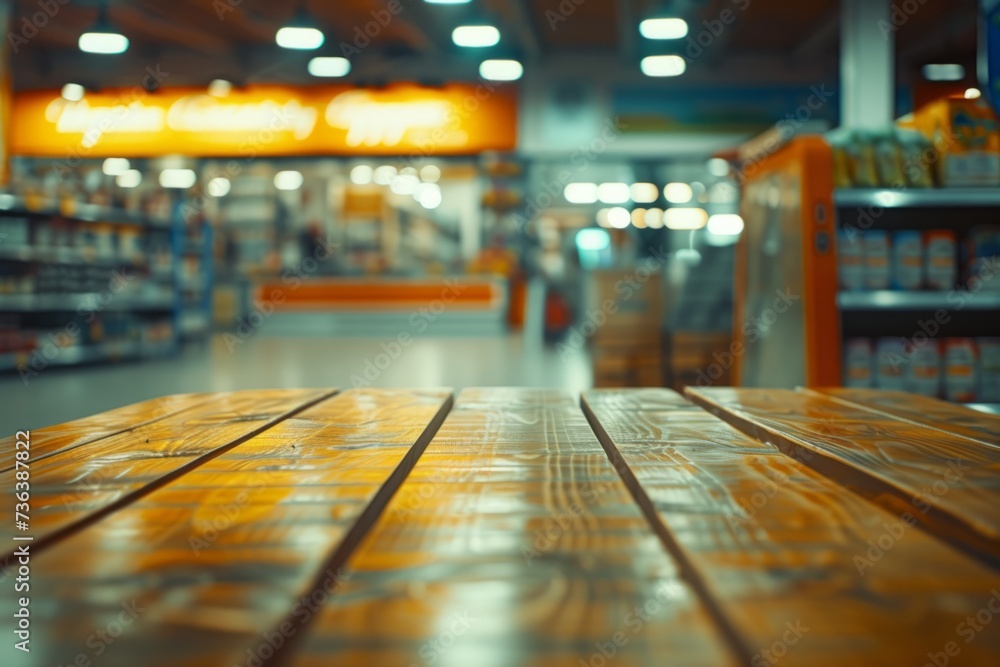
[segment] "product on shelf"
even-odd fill
[[[976,340],[979,356],[979,400],[988,403],[1000,403],[1000,338],[980,338]]]
[[[903,170],[907,185],[912,188],[933,188],[935,184],[933,171],[927,160],[928,151],[932,150],[930,142],[925,136],[916,131],[899,129],[897,133],[903,155]]]
[[[1000,227],[991,225],[981,225],[973,228],[968,235],[963,251],[964,281],[970,290],[981,291],[979,290],[1000,291]]]
[[[845,372],[844,385],[849,388],[870,388],[874,386],[874,380],[872,372],[874,357],[872,341],[866,338],[854,338],[846,340],[845,351]]]
[[[944,187],[982,186],[1000,186],[1000,135],[995,114],[986,104],[984,100],[969,100],[961,98],[947,98],[926,105],[914,113],[911,125],[931,141],[935,155],[933,163],[937,169],[937,180]]]
[[[901,148],[893,135],[883,135],[874,140],[873,147],[875,158],[876,170],[880,184],[889,187],[904,187],[906,182],[903,170],[903,160]]]
[[[907,390],[913,393],[931,397],[938,397],[942,395],[942,385],[941,369],[942,363],[940,341],[930,339],[919,342],[912,342],[908,345],[907,354],[909,358],[909,372],[907,386]]]
[[[899,231],[892,234],[892,271],[891,276],[892,288],[900,290],[919,290],[923,285],[924,261],[922,236],[920,232],[912,231]]]
[[[926,233],[926,250],[925,254],[926,260],[926,282],[928,289],[943,291],[954,289],[957,285],[956,246],[956,240],[955,233],[950,230],[934,230]]]
[[[863,290],[865,286],[865,265],[864,246],[861,238],[857,235],[841,230],[838,235],[838,259],[840,283],[843,289],[850,290]]]
[[[956,402],[972,402],[977,400],[977,357],[975,341],[968,338],[953,338],[944,340],[944,363],[945,367],[944,384],[945,396],[948,400]]]
[[[905,355],[906,350],[903,340],[899,338],[881,338],[877,340],[876,353],[876,363],[877,367],[876,386],[881,389],[902,391],[906,389],[907,379],[909,372],[909,361]]]
[[[29,221],[25,218],[0,217],[0,242],[5,246],[24,246],[29,244]]]
[[[887,232],[873,229],[866,232],[863,238],[865,261],[865,287],[870,290],[881,290],[888,289],[890,282],[890,261],[889,236]]]

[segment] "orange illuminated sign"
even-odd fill
[[[456,84],[435,88],[405,84],[372,90],[345,86],[301,88],[263,85],[234,90],[224,98],[210,96],[202,88],[165,88],[151,94],[140,88],[87,94],[81,102],[69,102],[53,91],[20,92],[14,97],[10,152],[17,155],[57,157],[150,157],[171,154],[208,157],[306,155],[412,155],[470,154],[490,150],[512,150],[516,147],[517,101],[512,89],[484,82],[479,84]]]

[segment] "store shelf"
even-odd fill
[[[176,350],[172,343],[145,344],[141,342],[113,342],[104,344],[62,348],[53,358],[45,358],[47,368],[130,360],[142,358],[155,358],[168,356]],[[0,372],[9,372],[17,369],[20,364],[28,364],[31,358],[31,353],[0,353]]]
[[[875,311],[879,310],[902,311],[928,311],[940,309],[957,310],[960,305],[962,311],[991,311],[1000,310],[1000,292],[980,292],[976,293],[956,291],[948,292],[892,291],[853,291],[841,292],[838,297],[838,305],[843,310],[858,310]]]
[[[145,299],[116,296],[107,304],[101,304],[99,294],[93,293],[79,293],[81,294],[5,295],[0,296],[0,312],[76,312],[80,309],[86,310],[99,310],[103,312],[144,311],[168,311],[173,309],[175,305],[173,297]]]
[[[872,189],[839,189],[834,191],[834,200],[837,207],[850,208],[978,208],[1000,207],[1000,188],[944,188],[922,189],[893,189],[876,188]]]
[[[43,262],[69,264],[100,265],[118,266],[122,265],[135,266],[144,266],[144,263],[133,258],[106,256],[94,252],[76,248],[40,248],[29,246],[0,246],[0,260],[31,262]]]
[[[82,222],[98,222],[143,227],[151,229],[169,230],[170,226],[169,222],[117,209],[82,203],[76,204],[74,212],[70,215],[66,215],[59,209],[50,205],[37,208],[28,207],[23,198],[8,195],[0,194],[0,215],[36,218],[60,218],[66,220]]]

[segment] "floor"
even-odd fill
[[[577,392],[589,388],[592,376],[586,350],[557,349],[527,342],[518,336],[467,338],[415,338],[405,347],[389,339],[357,338],[284,338],[250,337],[247,341],[217,335],[209,342],[189,346],[175,359],[78,368],[52,368],[26,383],[16,374],[0,375],[0,421],[3,433],[40,428],[168,394],[246,389],[374,386],[415,388],[426,387],[513,386],[555,387]]]

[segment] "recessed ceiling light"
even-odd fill
[[[686,62],[681,56],[675,55],[657,55],[643,58],[640,65],[643,73],[651,77],[672,77],[682,75],[686,70]]]
[[[696,230],[705,227],[708,217],[706,211],[700,208],[671,208],[666,211],[664,215],[664,223],[667,228],[673,230]]]
[[[373,179],[376,184],[383,185],[390,185],[392,181],[398,173],[397,168],[391,165],[384,165],[374,169]]]
[[[231,191],[231,183],[229,179],[225,177],[215,177],[208,182],[207,191],[210,196],[218,198],[226,196]]]
[[[679,183],[675,182],[665,186],[664,191],[664,196],[669,203],[676,204],[684,204],[690,202],[694,195],[692,187],[686,183]]]
[[[453,42],[459,46],[473,48],[480,48],[493,46],[500,42],[500,32],[496,27],[488,25],[467,25],[455,28],[452,34]]]
[[[741,216],[736,214],[718,214],[710,217],[707,224],[708,230],[711,234],[722,236],[730,236],[742,233],[744,226],[744,222]]]
[[[598,200],[598,186],[593,183],[570,183],[564,189],[564,197],[569,203],[578,204],[595,204]]]
[[[611,204],[622,204],[630,201],[630,188],[628,184],[624,183],[602,183],[598,189],[598,198],[602,203]]]
[[[347,58],[341,57],[315,57],[308,62],[307,70],[313,77],[336,78],[346,76],[351,70],[351,63]]]
[[[274,178],[274,184],[276,189],[283,191],[292,191],[300,189],[304,183],[304,178],[301,172],[293,170],[279,171]]]
[[[124,53],[129,47],[129,42],[128,38],[121,34],[113,32],[86,32],[81,35],[78,43],[80,50],[87,53],[109,55]]]
[[[161,187],[165,188],[186,189],[194,186],[197,181],[196,173],[190,169],[165,169],[160,173],[159,180]]]
[[[480,76],[485,80],[498,81],[512,81],[519,80],[523,75],[524,70],[522,64],[518,60],[500,59],[490,59],[482,62],[479,69]]]
[[[653,40],[669,40],[680,39],[688,35],[688,25],[685,20],[677,18],[651,18],[641,22],[639,27],[640,33],[643,37]]]
[[[103,163],[102,170],[105,175],[112,176],[117,176],[129,170],[131,167],[130,160],[123,158],[107,158]]]
[[[119,187],[126,188],[134,188],[139,186],[142,181],[142,174],[140,171],[133,169],[129,169],[116,176],[116,183]]]
[[[925,79],[932,81],[959,81],[965,78],[965,67],[959,64],[929,64],[924,66],[922,71]]]
[[[633,202],[646,204],[656,202],[660,197],[659,189],[654,183],[634,183],[630,189],[630,195]]]
[[[631,222],[631,215],[629,211],[621,206],[609,209],[608,214],[608,221],[612,228],[625,229]]]
[[[368,185],[372,183],[374,175],[374,171],[369,165],[358,165],[351,170],[350,175],[351,182],[356,185]]]
[[[427,183],[437,183],[440,179],[442,175],[441,169],[435,165],[427,165],[420,169],[420,176],[421,180]]]

